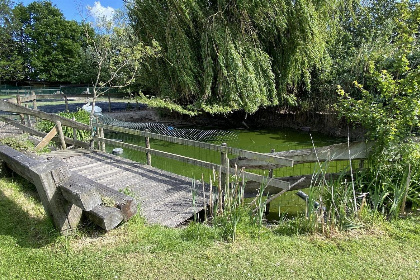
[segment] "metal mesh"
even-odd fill
[[[102,116],[98,116],[98,121],[104,124],[139,130],[144,130],[148,129],[150,132],[165,135],[181,138],[198,141],[223,141],[232,140],[237,138],[237,133],[233,131],[211,129],[213,130],[207,130],[188,128],[177,128],[159,123],[146,122],[146,123],[127,122],[118,120],[110,117],[101,115]]]

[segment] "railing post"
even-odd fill
[[[92,139],[90,141],[90,147],[89,149],[93,150],[95,147],[95,141],[93,137],[94,137],[94,136],[97,132],[96,130],[95,132],[95,127],[96,129],[98,128],[94,126],[94,122],[93,118],[90,118],[91,134]],[[97,123],[97,120],[96,121]]]
[[[65,103],[65,111],[68,112],[69,112],[68,99],[66,95],[64,95]]]
[[[229,185],[229,159],[227,153],[227,145],[226,143],[222,143],[221,146],[222,146],[221,153],[221,162],[222,168],[221,179],[221,183],[225,185],[226,189]]]
[[[16,100],[17,104],[21,106],[21,98],[19,94],[18,95],[17,93]],[[25,125],[25,119],[23,114],[19,114],[20,119],[22,124]],[[17,92],[19,93],[19,91]]]
[[[101,126],[101,128],[99,128],[99,136],[102,138],[104,138],[104,130]],[[99,142],[101,143],[100,146],[100,150],[105,152],[105,142],[103,141]]]
[[[268,215],[270,211],[270,202],[268,202],[267,204],[266,202],[265,211],[265,215]],[[273,178],[273,169],[269,169],[269,173],[268,176],[269,178]],[[271,149],[271,153],[273,154],[275,153],[275,149]]]
[[[73,139],[76,143],[77,139],[77,129],[75,128],[73,128]],[[76,120],[74,116],[73,115],[72,119],[74,122]]]
[[[28,127],[32,127],[31,120],[31,118],[29,114],[27,116],[26,114],[27,120],[26,121],[27,123],[26,124]],[[25,108],[28,108],[28,106],[29,105],[25,104]]]
[[[66,149],[66,145],[63,132],[62,129],[61,122],[57,120],[55,123],[58,131],[61,144],[63,149]]]
[[[149,130],[147,129],[144,131],[146,132],[145,135],[145,145],[147,149],[150,149],[150,145]],[[146,152],[146,161],[147,165],[151,166],[151,154],[148,152]]]
[[[273,176],[273,169],[269,169],[269,178],[272,178]],[[274,154],[275,153],[275,149],[271,149],[271,153]]]
[[[32,91],[31,94],[33,98],[32,102],[33,100],[33,110],[37,110],[37,106],[36,95],[34,91]]]

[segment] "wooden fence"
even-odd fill
[[[58,91],[60,93],[48,94],[37,94],[33,91],[31,91],[30,94],[22,95],[17,94],[16,97],[7,99],[6,101],[20,105],[24,104],[22,103],[32,102],[33,109],[37,110],[37,100],[64,100],[65,106],[65,110],[69,112],[69,100],[72,98],[93,98],[93,94],[78,94],[74,95],[68,94],[64,94]],[[111,101],[112,99],[110,94],[108,92],[107,96],[108,100],[108,112],[111,112]]]
[[[245,189],[247,196],[254,196],[261,183],[267,185],[266,193],[274,194],[284,191],[306,188],[311,185],[311,175],[306,175],[290,177],[272,178],[245,171],[247,169],[266,169],[271,170],[302,163],[311,162],[364,159],[371,147],[362,142],[347,144],[339,144],[320,148],[268,153],[261,153],[230,147],[225,144],[218,145],[165,135],[97,123],[93,124],[97,132],[89,142],[84,142],[66,137],[62,133],[62,125],[76,129],[92,131],[92,128],[87,125],[55,115],[36,110],[36,103],[31,110],[18,104],[30,101],[35,102],[38,96],[17,97],[16,102],[0,101],[0,110],[43,119],[50,120],[56,124],[52,131],[48,133],[40,132],[27,125],[2,117],[7,122],[23,130],[28,133],[43,137],[43,146],[52,139],[61,144],[63,149],[70,145],[91,149],[95,146],[93,142],[98,142],[99,150],[105,150],[105,144],[111,144],[117,147],[126,148],[147,154],[147,164],[151,165],[151,159],[153,155],[215,170],[220,172],[223,184],[229,184],[230,176],[236,172],[236,167],[243,170],[241,174],[247,181]],[[150,145],[150,139],[154,139],[189,146],[196,147],[207,150],[220,152],[220,164],[210,162],[154,149]],[[145,142],[144,146],[121,142],[104,137],[104,130],[130,134],[145,137]],[[228,154],[238,156],[230,161]],[[333,177],[335,174],[327,174],[326,177]],[[26,120],[22,115],[21,121]],[[59,137],[54,136],[58,133]]]

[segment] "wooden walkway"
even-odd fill
[[[68,166],[70,170],[86,177],[98,183],[119,191],[127,191],[129,195],[136,199],[140,206],[140,214],[145,218],[148,223],[161,225],[171,227],[179,226],[195,214],[203,209],[203,193],[201,184],[196,184],[197,188],[197,196],[195,200],[196,207],[193,206],[192,187],[192,179],[178,175],[116,156],[97,151],[81,150],[63,150],[55,151],[42,156],[48,158],[54,157],[62,159]]]

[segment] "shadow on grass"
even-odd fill
[[[32,216],[15,202],[5,194],[4,190],[0,189],[0,236],[11,236],[16,240],[16,244],[22,247],[35,248],[39,248],[52,243],[58,238],[59,234],[55,228],[50,218],[46,216],[40,218]],[[17,192],[23,193],[25,198],[22,203],[28,202],[32,199],[32,203],[40,203],[37,193],[33,190],[34,186],[26,182],[20,178],[14,178],[13,180],[18,187]],[[12,182],[11,178],[0,178],[7,182]]]

